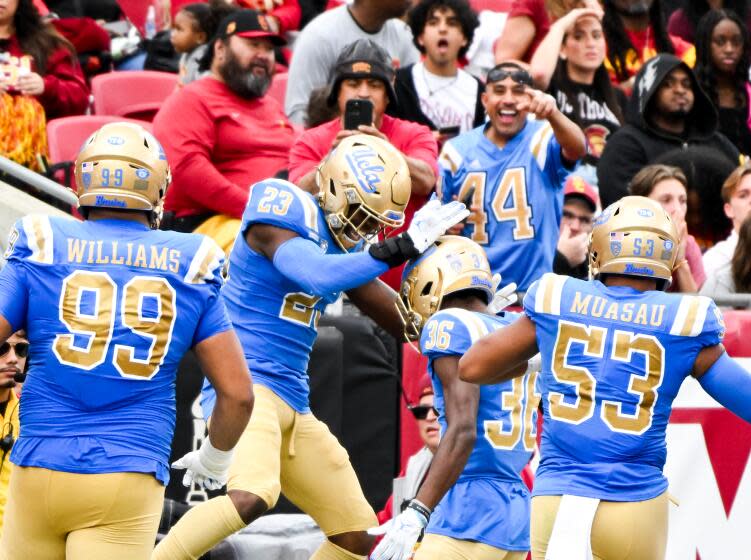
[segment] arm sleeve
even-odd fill
[[[209,210],[237,218],[241,217],[248,198],[248,188],[240,187],[224,177],[212,163],[211,156],[216,131],[212,116],[196,94],[184,90],[168,100],[156,116],[154,123],[154,135],[160,139],[165,150],[171,167],[173,182],[172,189],[179,190],[181,196],[194,201],[196,205]],[[185,120],[185,115],[190,115],[190,120]]]
[[[28,299],[28,293],[26,277],[24,266],[16,261],[9,261],[0,272],[0,315],[6,319],[10,324],[13,332],[26,327],[26,322]]]
[[[409,131],[409,141],[398,148],[405,156],[423,161],[430,166],[434,173],[434,175],[437,179],[439,173],[438,164],[438,146],[434,136],[428,127],[417,123],[411,123]]]
[[[53,53],[48,60],[46,72],[43,78],[45,88],[39,99],[45,109],[48,119],[58,117],[84,114],[88,105],[89,97],[89,91],[80,68],[74,62],[70,53],[65,48],[60,48]]]
[[[744,368],[724,352],[717,361],[699,378],[699,382],[706,392],[726,408],[747,422],[751,422],[751,373]]]
[[[277,248],[273,258],[273,264],[284,276],[300,285],[306,293],[317,295],[325,295],[354,288],[374,279],[388,270],[386,263],[373,258],[368,251],[340,254],[326,254],[315,242],[295,236]]]

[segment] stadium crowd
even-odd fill
[[[711,298],[751,292],[751,2],[744,0],[158,0],[0,0],[0,155],[56,180],[67,168],[80,205],[67,209],[82,222],[27,215],[13,227],[0,279],[0,385],[0,558],[198,558],[275,507],[282,494],[312,518],[325,536],[313,560],[528,558],[659,559],[666,553],[668,495],[664,474],[665,428],[678,387],[691,374],[716,401],[751,423],[751,377],[722,350],[723,318]],[[311,411],[307,369],[319,319],[342,296],[393,337],[418,345],[429,371],[403,373],[421,378],[409,409],[420,426],[423,447],[407,463],[400,488],[377,516],[341,443]],[[185,485],[220,492],[182,515],[152,552],[162,506],[174,420],[174,377],[181,357],[192,348],[206,376],[200,400],[209,435],[172,467],[186,470]],[[147,70],[170,73],[175,89],[149,109],[130,91],[135,110],[89,129],[72,161],[50,161],[53,124],[72,117],[98,114],[97,81]],[[23,496],[58,488],[61,498],[29,505]],[[629,537],[643,534],[639,545],[622,555]],[[527,463],[536,452],[541,462],[533,478]]]

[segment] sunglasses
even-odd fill
[[[487,82],[488,84],[501,81],[507,78],[511,78],[516,83],[531,86],[533,85],[532,79],[529,73],[523,69],[508,66],[506,67],[496,67],[490,70],[487,76]]]
[[[29,346],[29,342],[24,342],[12,343],[5,341],[0,347],[0,356],[5,356],[9,352],[12,346],[18,358],[25,358],[28,356]]]
[[[425,420],[427,417],[429,412],[432,411],[437,418],[439,414],[435,407],[427,405],[409,405],[408,408],[417,420]]]

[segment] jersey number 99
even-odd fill
[[[60,319],[70,332],[56,335],[53,345],[53,351],[62,364],[89,371],[100,365],[105,361],[115,328],[116,320],[142,339],[141,353],[146,353],[146,359],[136,358],[137,347],[120,344],[115,345],[112,360],[117,371],[124,377],[138,379],[150,379],[158,372],[169,347],[175,320],[176,292],[164,277],[137,276],[126,282],[119,295],[117,283],[106,273],[78,270],[66,277],[63,282],[60,301]],[[144,302],[148,297],[155,298],[157,313],[145,315]],[[91,310],[81,310],[81,303],[87,291],[92,300]],[[76,345],[75,334],[84,337],[88,340],[82,345]]]

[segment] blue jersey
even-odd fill
[[[0,274],[0,313],[15,330],[25,327],[30,343],[29,371],[20,403],[21,432],[10,457],[15,464],[76,473],[138,472],[153,473],[162,483],[168,482],[168,462],[175,421],[175,375],[180,360],[189,348],[209,337],[232,328],[220,295],[223,253],[211,239],[198,235],[152,230],[140,223],[122,220],[78,221],[29,215],[18,222],[11,234],[7,264]]]
[[[541,396],[535,391],[536,372],[501,384],[481,386],[478,408],[476,443],[460,476],[435,509],[426,531],[462,540],[476,541],[507,550],[529,550],[529,493],[519,474],[530,459],[536,442],[537,408]],[[458,309],[445,309],[432,316],[423,329],[420,343],[421,351],[429,360],[429,372],[433,380],[435,406],[439,412],[439,422],[443,434],[447,428],[443,387],[433,368],[434,360],[447,356],[460,357],[480,338],[512,322],[518,314],[506,314],[495,316]]]
[[[339,292],[315,295],[305,293],[299,284],[289,279],[276,269],[272,261],[250,248],[241,233],[236,240],[230,256],[229,274],[223,293],[231,319],[242,345],[254,382],[268,387],[298,412],[309,412],[309,388],[307,370],[310,354],[317,335],[317,323],[326,306],[339,297]],[[268,224],[293,231],[301,237],[317,243],[323,252],[339,254],[343,252],[331,237],[322,211],[312,196],[287,181],[267,180],[254,185],[242,219],[241,232],[245,232],[254,223]],[[205,382],[202,403],[205,416],[210,416],[214,403],[214,390]]]
[[[563,197],[562,185],[569,172],[563,165],[560,147],[548,122],[528,120],[522,130],[500,149],[486,137],[482,126],[448,141],[444,146],[439,161],[441,170],[440,191],[444,203],[455,197],[462,201],[473,192],[471,204],[482,209],[469,219],[462,233],[485,248],[493,273],[501,273],[504,285],[515,281],[520,291],[526,291],[531,283],[544,273],[551,271],[558,239]]]
[[[535,325],[542,364],[539,384],[543,394],[544,425],[541,448],[541,461],[535,477],[534,495],[559,495],[568,494],[614,501],[642,501],[656,497],[667,489],[667,481],[662,472],[666,457],[665,433],[673,402],[684,379],[691,373],[697,354],[705,347],[720,343],[725,332],[721,315],[710,298],[653,291],[641,292],[626,286],[608,287],[597,281],[583,281],[552,274],[545,275],[529,289],[524,300],[525,311]]]

